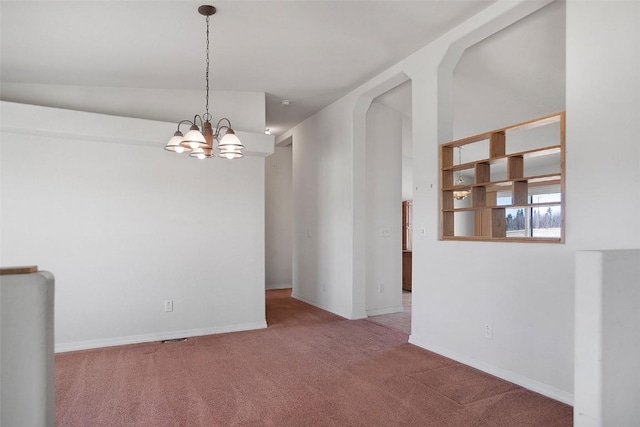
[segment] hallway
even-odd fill
[[[412,292],[403,291],[402,295],[402,299],[404,311],[402,312],[375,316],[371,316],[367,319],[373,322],[399,330],[409,335],[411,331],[412,296]]]

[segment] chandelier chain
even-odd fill
[[[209,39],[209,30],[210,16],[206,16],[206,22],[207,26],[206,35],[206,72],[205,76],[206,80],[206,109],[205,120],[209,120],[211,116],[209,113],[209,74],[210,62],[209,58],[210,54]]]
[[[458,163],[459,165],[462,164],[461,156],[462,150],[462,146],[458,146]],[[459,185],[463,182],[462,173],[460,170],[458,173],[458,181],[455,185]]]

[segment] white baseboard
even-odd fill
[[[267,284],[265,287],[266,290],[285,289],[291,289],[293,285],[289,284]]]
[[[350,316],[350,317],[347,318],[350,320],[354,320],[367,319],[368,317],[366,310],[361,312],[352,312]]]
[[[262,329],[267,327],[266,321],[261,322],[205,328],[181,330],[129,336],[64,343],[55,344],[55,352],[59,353],[82,350],[106,347],[125,345],[159,341],[163,340],[216,334],[249,330]]]
[[[521,375],[455,352],[430,343],[429,341],[415,335],[411,334],[409,338],[410,343],[459,362],[518,385],[522,387],[559,401],[572,406],[575,398],[573,394],[546,384],[542,383]]]
[[[373,316],[389,314],[397,313],[405,311],[403,306],[396,306],[398,307],[393,307],[378,309],[367,310],[366,313],[369,316]]]

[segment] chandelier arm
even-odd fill
[[[223,117],[217,122],[216,127],[218,129],[222,127],[224,127],[228,129],[231,129],[231,124],[229,119],[225,117]],[[220,126],[220,124],[224,121],[226,121],[228,124],[228,126]]]
[[[188,120],[183,120],[179,122],[177,126],[177,130],[179,131],[180,130],[180,126],[184,123],[188,123],[192,125],[195,124],[192,121]]]
[[[196,114],[192,123],[192,124],[197,126],[196,119],[200,119],[200,123],[203,128],[204,126],[204,122],[201,116],[197,114]]]
[[[221,139],[224,135],[221,135],[223,130],[227,129],[231,129],[227,126],[225,126],[224,125],[216,128],[216,132],[213,136],[219,143]],[[226,132],[225,133],[226,135]]]

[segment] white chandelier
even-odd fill
[[[209,112],[209,34],[210,16],[216,13],[216,8],[209,5],[203,5],[198,8],[198,12],[206,18],[206,71],[205,75],[206,83],[206,112],[201,116],[196,114],[193,120],[183,120],[178,123],[178,129],[165,147],[166,150],[178,153],[188,153],[192,158],[203,159],[214,157],[213,146],[213,141],[216,140],[220,158],[235,159],[243,157],[242,151],[244,147],[233,130],[229,119],[223,118],[218,121],[214,130],[211,123],[212,116]],[[185,123],[191,124],[189,132],[184,136],[180,130],[180,126]],[[198,119],[200,123],[198,127]]]

